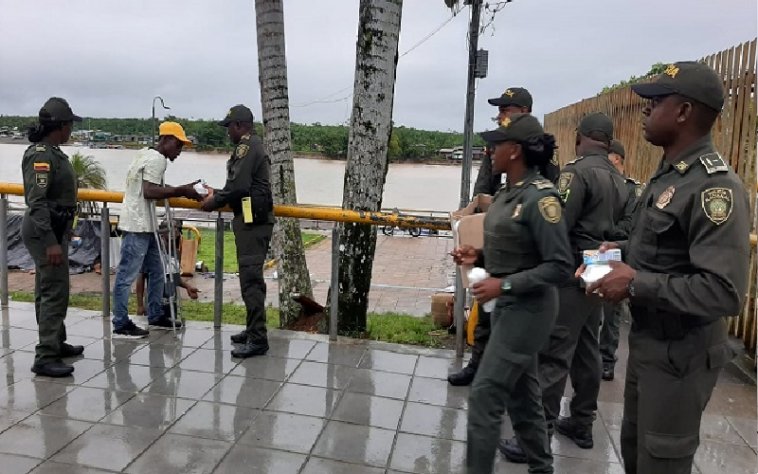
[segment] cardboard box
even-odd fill
[[[449,327],[452,323],[452,318],[448,306],[453,301],[454,293],[448,293],[438,292],[431,296],[431,311],[433,320],[436,325],[440,327]]]
[[[483,224],[485,215],[492,201],[492,196],[484,194],[478,194],[467,207],[451,213],[451,223],[453,231],[454,245],[456,247],[463,245],[470,245],[477,249],[483,248]],[[469,284],[467,273],[473,267],[469,265],[458,266],[460,272],[464,287],[468,288]],[[483,212],[476,213],[477,208]]]

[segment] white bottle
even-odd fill
[[[475,267],[468,272],[468,277],[471,288],[475,284],[480,282],[484,280],[488,277],[487,272],[483,268]],[[490,313],[493,311],[496,303],[496,299],[494,299],[482,304],[482,308],[484,312]]]

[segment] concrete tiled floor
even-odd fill
[[[192,323],[175,337],[171,332],[154,332],[143,342],[110,341],[110,324],[92,312],[72,311],[67,324],[73,341],[87,345],[85,356],[74,360],[75,377],[65,380],[34,378],[30,371],[36,338],[33,306],[16,303],[2,313],[0,371],[0,471],[17,474],[188,473],[347,474],[464,473],[468,388],[452,388],[444,381],[448,372],[461,366],[451,352],[346,340],[331,344],[323,337],[272,330],[270,355],[240,362],[229,355],[231,327],[215,332],[205,324]],[[756,472],[756,389],[730,374],[724,374],[703,419],[702,442],[696,457],[696,472],[704,474],[744,474]],[[623,367],[621,363],[617,380],[603,385],[594,448],[585,452],[558,435],[553,441],[556,473],[622,474],[618,440],[622,413],[621,396]],[[498,457],[497,474],[527,473],[525,466],[509,464]],[[508,419],[503,426],[504,437],[512,433]]]

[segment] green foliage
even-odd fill
[[[663,73],[668,65],[664,63],[655,63],[645,75],[637,77],[638,76],[632,76],[629,80],[620,82],[611,86],[605,86],[598,95],[601,95],[617,89],[621,89],[636,83],[641,82]]]
[[[106,171],[98,161],[92,156],[85,156],[78,152],[70,156],[70,160],[76,174],[79,188],[85,188],[103,190],[107,189],[107,184]]]
[[[430,131],[401,126],[394,126],[389,145],[389,161],[422,161],[439,159],[439,149],[463,146],[463,133]],[[322,155],[332,158],[345,158],[348,151],[349,127],[345,125],[300,124],[291,122],[292,145],[294,153]],[[233,149],[225,129],[212,120],[190,120],[167,115],[164,120],[176,121],[182,124],[187,135],[196,138],[199,144],[198,149],[228,151]],[[152,136],[153,130],[151,119],[84,118],[83,122],[75,124],[75,130],[101,130],[116,135]],[[32,117],[0,116],[0,126],[18,127],[22,130],[36,119]],[[485,145],[480,137],[475,134],[473,146]],[[263,135],[263,124],[255,123],[256,133]],[[160,121],[156,119],[156,128]]]

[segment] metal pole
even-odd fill
[[[103,207],[101,213],[101,265],[102,287],[102,313],[103,317],[110,317],[110,270],[111,266],[110,261],[110,228],[109,209],[107,203],[103,203]]]
[[[330,341],[336,341],[338,332],[339,304],[339,260],[340,250],[338,226],[336,224],[332,230],[332,246],[331,291],[329,319],[329,337]]]
[[[472,158],[472,145],[474,118],[475,84],[475,71],[477,54],[480,19],[482,0],[471,0],[472,13],[469,31],[469,55],[466,104],[465,114],[463,151],[461,177],[461,193],[460,208],[464,208],[469,204]],[[456,357],[462,357],[464,352],[464,317],[466,290],[462,284],[460,270],[456,270],[456,283],[454,313],[456,328]]]
[[[214,294],[214,328],[219,329],[222,323],[223,301],[223,290],[224,242],[224,220],[220,211],[216,220],[216,240],[215,271]]]
[[[4,306],[8,306],[9,302],[8,263],[8,200],[7,195],[3,194],[0,197],[0,305]]]

